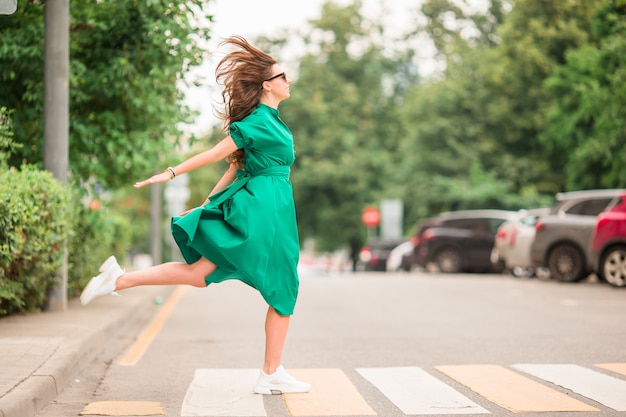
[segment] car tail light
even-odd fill
[[[360,252],[359,255],[359,259],[363,262],[369,262],[372,258],[372,253],[370,248],[368,247],[363,247]]]
[[[423,239],[426,240],[430,241],[434,240],[436,236],[430,230],[426,230],[423,234]]]
[[[542,220],[537,219],[537,221],[535,223],[535,231],[538,232],[542,232],[540,231],[544,230],[545,226],[541,221]]]
[[[497,230],[496,239],[501,240],[506,239],[507,235],[507,231],[501,228]]]

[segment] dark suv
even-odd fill
[[[589,190],[561,193],[557,194],[557,202],[548,215],[540,216],[535,224],[535,237],[530,249],[531,263],[534,267],[547,267],[553,279],[564,282],[572,282],[579,281],[587,277],[592,271],[591,248],[591,237],[599,214],[612,205],[616,198],[626,190],[610,189],[603,190]]]
[[[604,212],[598,215],[591,242],[592,268],[600,278],[605,280],[614,287],[626,287],[626,192],[619,195]]]
[[[427,226],[420,229],[414,241],[415,245],[413,257],[414,263],[425,269],[430,269],[433,265],[439,272],[453,273],[465,271],[489,272],[503,269],[492,264],[490,257],[498,227],[505,221],[516,217],[516,212],[500,210],[464,210],[444,213],[428,220]]]

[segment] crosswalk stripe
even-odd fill
[[[529,374],[553,383],[596,401],[606,406],[618,411],[626,411],[626,381],[621,380],[581,366],[572,364],[520,364],[513,367]]]
[[[252,389],[259,374],[259,369],[197,369],[184,398],[181,413],[181,417],[204,416],[230,416],[253,417],[263,417],[267,416],[262,395],[254,394]]]
[[[299,394],[291,393],[283,396],[288,409],[292,416],[329,416],[376,415],[375,411],[371,408],[342,370],[333,368],[329,369],[288,369],[289,373],[297,379],[311,383],[311,392]]]
[[[451,365],[449,366],[437,366],[436,369],[476,392],[487,399],[512,412],[535,412],[600,411],[591,406],[552,389],[501,366],[495,365]]]
[[[478,414],[490,413],[441,381],[417,367],[390,367],[388,368],[358,368],[357,371],[380,391],[405,414],[417,415],[430,414]]]
[[[626,363],[605,363],[601,364],[597,364],[594,366],[601,368],[626,376]]]

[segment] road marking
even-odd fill
[[[376,415],[375,411],[371,408],[342,370],[332,368],[330,369],[290,369],[289,373],[296,378],[311,384],[311,390],[307,393],[290,393],[283,396],[291,416],[325,416]]]
[[[252,390],[257,379],[260,371],[255,369],[197,369],[191,384],[187,391],[183,401],[181,412],[181,417],[200,416],[231,416],[254,417],[263,417],[267,416],[265,409],[262,395],[254,394]]]
[[[601,368],[626,376],[626,363],[606,363],[602,364],[597,364],[594,366]]]
[[[102,401],[89,403],[79,414],[80,415],[122,416],[141,416],[164,415],[165,413],[161,403],[157,402],[135,401]]]
[[[553,383],[562,387],[568,389],[618,411],[626,411],[626,381],[621,380],[581,366],[572,364],[520,364],[513,367],[529,374]]]
[[[139,361],[144,354],[171,314],[176,305],[182,296],[186,291],[188,287],[179,285],[161,308],[159,312],[130,348],[126,355],[125,355],[118,364],[126,366],[133,366]]]
[[[508,410],[516,413],[523,412],[537,412],[600,411],[591,406],[552,389],[501,366],[495,365],[456,365],[454,366],[437,366],[436,369],[469,388],[491,401]]]
[[[417,367],[389,367],[387,368],[358,368],[357,371],[396,405],[403,413],[412,415],[433,414],[483,414],[489,412],[441,381]]]

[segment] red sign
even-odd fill
[[[379,225],[381,217],[378,208],[374,207],[367,207],[363,210],[361,218],[364,225],[368,227],[374,227]]]

